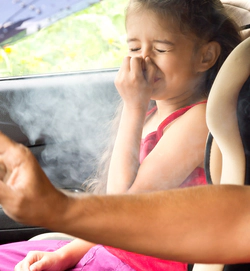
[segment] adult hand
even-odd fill
[[[56,209],[60,208],[61,211],[64,207],[65,197],[67,196],[55,189],[48,179],[35,158],[27,148],[20,144],[14,142],[0,132],[0,202],[6,214],[13,219],[24,224],[41,225],[46,226],[47,223],[51,223],[54,216],[50,212],[62,212]]]
[[[139,57],[132,57],[128,56],[124,58],[124,59],[120,69],[115,80],[115,84],[120,95],[125,103],[137,109],[137,108],[142,106],[147,107],[151,97],[153,91],[153,87],[155,76],[156,70],[157,70],[156,66],[148,56],[146,59]]]
[[[56,251],[54,252],[30,251],[27,255],[24,260],[23,260],[16,265],[15,270],[16,271],[25,271],[29,270],[30,271],[52,271],[65,270],[67,269],[63,265],[63,260],[62,262],[61,257]]]

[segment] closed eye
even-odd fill
[[[161,53],[167,52],[165,51],[167,50],[163,50],[157,49],[155,50]]]
[[[131,52],[135,52],[140,50],[142,48],[131,48],[129,49]]]

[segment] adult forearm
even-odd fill
[[[39,166],[35,158],[26,148],[12,141],[0,133],[0,194],[0,203],[6,213],[13,219],[25,224],[40,226],[56,231],[64,232],[91,242],[104,244],[159,257],[180,261],[191,262],[219,262],[223,263],[246,262],[250,260],[249,246],[250,242],[249,226],[250,222],[250,186],[206,186],[180,189],[145,194],[97,196],[93,195],[67,195],[55,189]]]
[[[190,262],[217,263],[229,263],[249,261],[250,257],[249,249],[250,237],[248,227],[250,220],[249,210],[250,188],[234,186],[208,186],[137,195],[107,196],[93,196],[73,197],[69,199],[68,206],[63,216],[54,215],[54,223],[44,225],[53,230],[60,230],[87,240],[162,258]]]

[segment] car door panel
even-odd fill
[[[83,192],[82,183],[91,175],[102,152],[108,137],[108,124],[115,114],[115,109],[119,101],[119,96],[113,84],[117,69],[106,69],[104,70],[79,72],[71,73],[10,78],[0,80],[0,130],[15,141],[28,147],[40,164],[51,181],[56,187],[78,192]],[[15,222],[6,216],[0,207],[0,243],[25,240],[39,233],[47,232],[46,229],[25,226]]]

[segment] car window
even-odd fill
[[[124,23],[124,13],[127,0],[103,0],[85,9],[72,14],[33,34],[21,39],[2,45],[0,49],[0,77],[20,76],[38,74],[64,72],[95,69],[118,67],[127,51],[125,30]]]

